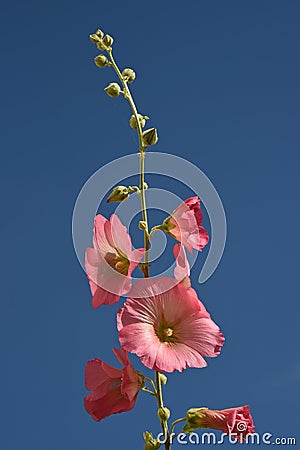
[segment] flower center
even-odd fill
[[[163,332],[164,336],[167,337],[171,337],[173,334],[173,329],[171,328],[165,328]]]
[[[156,329],[156,333],[159,338],[161,342],[173,342],[177,339],[176,338],[174,334],[174,328],[169,324],[163,323]]]

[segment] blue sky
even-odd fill
[[[141,111],[150,116],[149,126],[157,126],[160,138],[159,143],[153,150],[181,156],[199,166],[213,182],[222,199],[228,221],[228,240],[222,261],[212,278],[199,287],[197,280],[207,249],[194,267],[192,279],[199,295],[226,336],[226,343],[219,357],[209,361],[208,368],[170,375],[165,396],[174,418],[181,417],[190,406],[207,406],[215,409],[250,404],[258,433],[270,432],[275,436],[297,436],[299,421],[299,381],[300,377],[298,277],[299,255],[299,84],[300,4],[294,0],[237,1],[131,2],[44,2],[16,0],[2,5],[1,22],[1,211],[2,290],[1,301],[1,450],[35,450],[103,448],[142,448],[142,431],[159,431],[153,400],[142,393],[133,411],[95,423],[83,410],[82,399],[86,393],[83,380],[85,362],[95,356],[115,365],[111,347],[118,345],[115,327],[115,314],[120,304],[93,311],[87,281],[74,252],[71,233],[72,211],[78,194],[85,181],[99,168],[113,159],[136,152],[136,137],[128,125],[130,111],[124,100],[107,98],[102,88],[116,78],[111,70],[98,70],[93,63],[96,50],[87,36],[99,26],[115,37],[115,55],[121,67],[133,67],[138,74],[132,90]],[[184,186],[168,180],[168,188],[184,199],[189,193]],[[115,207],[102,203],[101,213],[109,216]],[[153,177],[150,181],[158,187],[165,186],[164,180]],[[133,356],[132,362],[141,370],[140,362]]]

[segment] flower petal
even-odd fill
[[[132,250],[132,246],[131,239],[127,231],[127,229],[122,223],[117,215],[113,214],[112,215],[110,219],[112,239],[114,243],[114,247],[119,250],[125,255],[130,255]]]
[[[186,255],[185,251],[184,246],[178,243],[174,245],[173,252],[176,259],[176,265],[174,271],[174,275],[176,279],[180,282],[185,281],[190,287],[190,282],[189,278],[190,274],[190,269],[188,261]]]
[[[115,303],[120,299],[120,295],[108,291],[98,286],[92,298],[92,307],[96,309],[102,305],[111,305]]]
[[[128,411],[134,407],[135,402],[131,402],[122,395],[120,388],[116,387],[116,388],[109,391],[106,395],[95,401],[94,402],[90,396],[85,397],[84,402],[84,406],[87,412],[97,421],[99,421],[113,414]]]
[[[85,382],[87,390],[94,390],[104,382],[111,378],[118,378],[121,374],[120,370],[108,365],[96,357],[95,359],[88,361],[86,365],[85,374]]]

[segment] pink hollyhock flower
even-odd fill
[[[87,362],[85,374],[85,380],[86,388],[92,392],[84,398],[84,406],[87,412],[97,421],[104,419],[110,415],[131,410],[135,404],[138,392],[142,387],[144,383],[144,376],[133,368],[128,358],[127,352],[122,349],[112,349],[120,363],[124,365],[123,370],[115,368],[96,358]]]
[[[174,277],[186,287],[186,289],[190,288],[191,286],[190,277],[189,279],[190,273],[190,268],[189,263],[187,259],[184,246],[180,244],[175,244],[173,251],[176,261],[176,265],[174,271]]]
[[[200,207],[200,199],[196,196],[187,199],[176,208],[171,215],[164,220],[162,227],[162,229],[172,237],[180,241],[191,253],[193,248],[201,251],[208,242],[209,238],[208,234],[204,227],[201,226],[203,216]]]
[[[187,289],[181,284],[170,278],[163,278],[153,279],[138,280],[130,292],[125,304],[118,312],[118,326],[120,343],[125,350],[137,354],[145,366],[151,369],[163,372],[181,371],[189,367],[205,367],[207,364],[203,357],[214,357],[218,355],[223,344],[224,338],[218,327],[211,319],[209,314],[197,297],[195,291]]]
[[[191,282],[189,277],[190,275],[190,268],[189,263],[187,259],[185,249],[182,244],[175,244],[173,251],[174,255],[176,259],[176,265],[174,271],[174,275],[175,279],[183,285],[188,291],[189,295],[194,296],[198,300],[197,292],[191,287]],[[202,305],[203,310],[205,310],[203,303]]]
[[[219,430],[240,441],[245,441],[248,434],[254,433],[254,424],[248,405],[239,407],[221,410],[210,410],[206,408],[191,408],[187,413],[186,420],[187,418],[187,423],[183,430],[186,432],[191,432],[197,428],[209,428]]]
[[[89,281],[92,294],[92,307],[97,308],[103,304],[112,304],[118,301],[121,295],[127,294],[131,287],[131,276],[132,272],[141,260],[144,253],[144,249],[140,249],[132,251],[132,246],[131,239],[125,227],[117,216],[113,214],[109,221],[100,214],[95,217],[94,227],[93,244],[94,248],[87,248],[85,258],[85,263],[86,271]]]

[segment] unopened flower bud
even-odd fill
[[[158,418],[162,421],[165,421],[169,419],[170,415],[171,414],[169,409],[165,407],[161,407],[160,409],[159,407],[157,414]]]
[[[102,40],[100,40],[99,42],[98,40],[97,47],[98,49],[104,51],[102,50],[106,50],[106,46],[104,44]]]
[[[89,36],[92,43],[96,44],[101,40],[99,36],[96,34],[92,34]]]
[[[113,43],[114,40],[110,35],[106,34],[103,39],[103,43],[104,43],[106,47],[111,47]]]
[[[138,226],[139,229],[144,231],[144,229],[145,231],[147,227],[147,223],[144,221],[139,221]]]
[[[116,83],[111,83],[104,89],[109,96],[114,98],[120,95],[121,90],[120,86]]]
[[[154,127],[143,132],[142,139],[143,137],[143,142],[145,146],[151,146],[157,143],[158,139],[157,131]]]
[[[166,385],[167,381],[167,376],[163,375],[165,374],[159,373],[159,377],[161,384],[162,385]]]
[[[127,68],[123,70],[122,75],[125,80],[129,83],[133,82],[135,80],[136,76],[135,71],[129,68]]]
[[[102,39],[104,35],[104,32],[100,29],[96,29],[98,30],[94,33],[101,39]]]
[[[186,418],[186,424],[183,429],[184,433],[189,433],[193,432],[196,428],[201,428],[201,423],[202,419],[204,419],[205,415],[205,411],[208,411],[208,409],[204,407],[202,408],[191,408],[187,411]]]
[[[106,66],[108,61],[105,55],[101,54],[99,55],[97,55],[94,59],[94,61],[97,67],[102,68]]]
[[[130,195],[127,187],[125,186],[118,186],[114,188],[112,192],[109,196],[107,200],[107,204],[109,202],[122,202],[127,199],[128,199],[129,195]]]
[[[148,432],[145,432],[143,435],[145,442],[144,450],[156,450],[160,448],[160,443],[157,439],[153,438],[153,437],[152,433]]]
[[[146,122],[149,118],[148,116],[143,116],[140,114],[138,114],[138,119],[140,123],[142,129],[145,126]],[[138,129],[137,122],[135,115],[133,114],[130,119],[129,123],[132,129]]]
[[[238,440],[240,442],[245,441],[248,435],[252,434],[255,428],[248,404],[247,405],[220,410],[211,410],[205,407],[199,408],[190,408],[186,414],[186,424],[182,431],[190,433],[197,428],[208,428],[216,430],[220,430],[224,433],[232,436],[235,435],[234,439]]]

